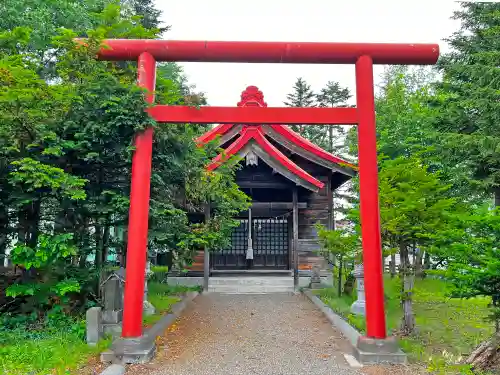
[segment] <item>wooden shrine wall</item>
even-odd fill
[[[299,194],[299,201],[307,201],[308,205],[307,209],[299,209],[299,221],[298,230],[299,234],[298,238],[299,268],[300,271],[309,271],[316,262],[323,262],[324,258],[317,253],[320,247],[317,238],[316,222],[328,227],[330,211],[329,213],[328,190],[328,176],[314,176],[325,183],[325,187],[317,193],[302,191],[302,194]]]

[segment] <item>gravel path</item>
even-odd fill
[[[325,375],[354,375],[359,373],[349,367],[342,353],[350,353],[349,344],[330,324],[322,314],[311,302],[301,295],[278,294],[256,295],[221,295],[212,293],[198,296],[185,311],[182,316],[158,342],[159,346],[156,358],[151,364],[130,366],[127,371],[127,375],[252,375],[296,374]]]

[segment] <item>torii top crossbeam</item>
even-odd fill
[[[99,56],[104,60],[137,60],[142,53],[148,52],[158,61],[199,62],[267,63],[329,64],[354,64],[360,56],[371,56],[373,64],[428,65],[435,64],[439,56],[439,46],[435,44],[416,44],[412,43],[402,44],[376,43],[327,43],[305,42],[265,42],[243,41],[194,41],[130,39],[116,39],[103,41],[107,48],[102,49]]]

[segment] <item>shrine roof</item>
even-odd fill
[[[252,154],[257,156],[279,173],[298,184],[314,192],[324,187],[324,183],[315,178],[299,166],[276,147],[271,141],[315,164],[344,175],[348,178],[356,174],[357,166],[330,153],[303,137],[288,126],[279,124],[273,125],[259,125],[219,124],[195,140],[199,144],[205,144],[215,140],[219,140],[219,146],[226,145],[225,151],[212,160],[208,167],[209,170],[214,170],[234,155],[245,156]],[[243,107],[268,107],[261,90],[254,86],[249,86],[242,92],[240,101],[236,106]]]

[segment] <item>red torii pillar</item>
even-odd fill
[[[286,108],[204,107],[200,109],[182,106],[158,106],[151,108],[150,113],[158,122],[181,123],[334,124],[358,124],[361,222],[363,255],[365,278],[367,337],[375,340],[387,338],[384,308],[382,256],[379,216],[378,181],[373,76],[373,64],[411,64],[424,65],[435,64],[439,55],[439,46],[435,44],[332,43],[270,42],[175,41],[171,40],[108,40],[104,43],[109,47],[101,49],[99,57],[104,60],[130,60],[139,62],[138,84],[150,91],[146,100],[152,104],[155,78],[155,61],[260,63],[345,64],[356,64],[356,76],[357,116],[353,120],[350,109],[336,108]],[[124,314],[122,336],[126,338],[136,338],[142,335],[142,302],[144,289],[147,242],[152,145],[152,129],[147,129],[144,133],[137,135],[132,167],[132,186],[129,224]]]

